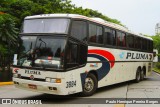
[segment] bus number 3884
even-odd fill
[[[67,84],[66,88],[69,88],[77,86],[76,85],[76,81],[67,81],[66,84]]]

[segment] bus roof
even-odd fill
[[[57,17],[68,18],[79,19],[83,19],[93,22],[107,26],[112,28],[126,32],[137,36],[151,40],[154,40],[152,38],[148,37],[138,34],[135,33],[131,31],[127,28],[123,26],[113,23],[106,21],[100,18],[92,18],[77,14],[43,14],[39,15],[29,16],[25,17],[25,19],[30,19],[45,18],[50,18]]]

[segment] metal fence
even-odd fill
[[[0,55],[0,68],[2,68],[6,67],[10,65],[10,57],[6,56]]]
[[[0,54],[0,82],[7,81],[11,81],[12,80],[11,77],[12,79],[12,74],[10,66],[11,64],[10,56],[5,56]]]

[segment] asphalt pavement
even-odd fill
[[[135,83],[132,81],[122,83],[104,87],[103,88],[99,88],[96,93],[92,96],[88,97],[81,97],[80,94],[77,94],[65,96],[61,96],[46,94],[28,91],[15,88],[14,85],[12,85],[0,86],[0,98],[13,98],[28,99],[33,99],[42,100],[43,102],[41,103],[46,104],[47,104],[47,107],[53,106],[53,105],[57,107],[75,107],[73,106],[79,107],[77,106],[84,107],[93,107],[102,106],[107,107],[105,106],[113,107],[117,107],[117,105],[113,104],[100,104],[102,103],[108,98],[121,98],[125,99],[134,98],[147,98],[145,99],[154,98],[159,98],[160,100],[160,74],[158,74],[154,72],[152,72],[152,75],[144,80],[138,83]],[[149,107],[153,106],[155,107],[159,107],[160,105],[160,104],[148,104],[144,105],[140,104],[136,104],[137,105],[136,106]],[[134,104],[127,104],[125,106],[130,107],[134,106],[136,105]],[[31,105],[34,107],[45,106],[43,105]],[[123,106],[125,105],[118,105],[118,107],[125,107]],[[22,105],[11,105],[17,107]],[[3,105],[0,107],[5,106],[3,107],[8,107],[7,105]],[[25,106],[26,105],[22,106],[25,107]],[[79,103],[78,105],[76,104]]]

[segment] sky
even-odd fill
[[[95,10],[102,13],[102,14],[107,16],[113,19],[117,19],[118,20],[124,25],[130,29],[128,30],[130,30],[136,33],[140,33],[148,35],[155,35],[155,27],[157,23],[160,23],[160,0],[71,0],[72,2],[72,4],[74,4],[79,7],[82,6],[83,8],[87,8]]]

